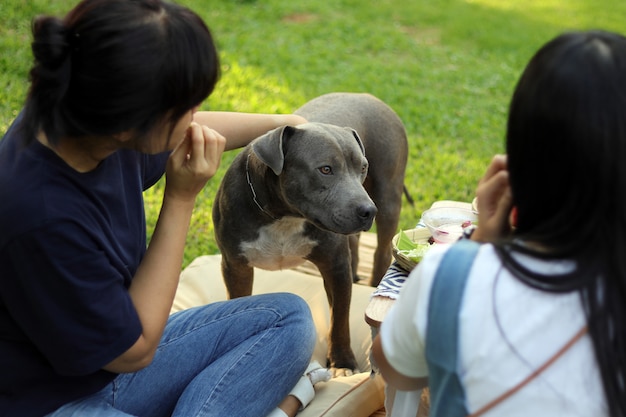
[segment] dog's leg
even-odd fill
[[[352,276],[349,258],[348,246],[346,241],[345,247],[334,252],[332,256],[326,255],[316,259],[310,259],[316,264],[322,276],[330,308],[330,330],[328,344],[328,364],[334,376],[348,376],[359,372],[356,359],[350,345],[350,334],[349,317],[352,286]],[[337,261],[339,258],[346,261]]]
[[[391,242],[397,231],[402,203],[403,184],[399,182],[399,185],[395,187],[391,184],[373,183],[368,191],[372,199],[376,204],[379,210],[376,219],[377,246],[374,253],[374,258],[372,274],[369,284],[374,287],[378,286],[382,278],[390,266],[392,257],[391,248]],[[385,203],[379,203],[384,197]]]
[[[252,267],[248,266],[247,261],[243,258],[238,257],[233,259],[228,258],[223,255],[221,264],[224,281],[227,289],[227,294],[229,299],[251,295],[253,286],[253,277],[254,271]]]
[[[376,288],[387,271],[391,263],[391,249],[392,251],[391,241],[395,233],[395,229],[385,230],[385,227],[380,228],[377,224],[377,246],[374,255],[374,261],[372,273],[370,280],[369,285]]]
[[[351,262],[352,277],[352,281],[355,283],[360,280],[360,276],[358,275],[359,253],[359,249],[360,233],[349,236],[349,242]]]

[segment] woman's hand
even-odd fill
[[[510,215],[513,208],[512,203],[512,195],[510,189],[506,155],[496,155],[492,160],[484,176],[480,181],[476,190],[478,215],[478,228],[472,235],[472,240],[487,242],[494,241],[504,237],[510,234],[512,229],[510,221]]]
[[[166,178],[165,197],[188,201],[193,201],[209,179],[217,172],[225,146],[226,140],[219,132],[192,121],[184,138],[173,151],[168,161],[166,172]]]

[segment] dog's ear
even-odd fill
[[[273,130],[255,140],[252,145],[252,150],[259,159],[273,171],[276,175],[280,175],[283,169],[284,162],[283,139],[288,136],[297,128],[290,126],[284,126]]]
[[[352,133],[360,147],[363,154],[364,156],[365,154],[365,148],[362,141],[357,132],[357,131],[351,128],[348,128]]]

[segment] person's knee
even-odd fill
[[[311,351],[313,350],[316,338],[316,331],[310,308],[304,299],[297,295],[292,293],[276,293],[276,306],[281,305],[284,310],[287,314],[286,320],[293,325],[294,337],[299,338],[303,346],[309,346]]]

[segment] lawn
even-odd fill
[[[311,0],[179,0],[204,17],[216,37],[222,60],[222,77],[215,92],[203,105],[203,109],[279,113],[290,112],[311,98],[332,91],[369,92],[379,97],[395,109],[405,123],[410,143],[410,155],[405,183],[415,201],[414,206],[404,203],[400,227],[411,228],[430,204],[439,199],[471,200],[476,183],[493,154],[502,152],[508,101],[518,76],[535,50],[558,33],[572,29],[602,28],[626,33],[626,2],[615,0],[390,0],[375,2],[352,0],[329,1]],[[75,0],[8,0],[0,3],[0,15],[4,17],[0,30],[0,135],[4,132],[21,107],[27,87],[27,75],[30,64],[29,33],[30,17],[42,13],[63,13],[74,4]],[[188,239],[185,265],[198,255],[216,252],[210,213],[214,196],[222,174],[235,152],[224,155],[221,171],[199,196]],[[145,193],[149,231],[154,224],[159,211],[163,182]]]

